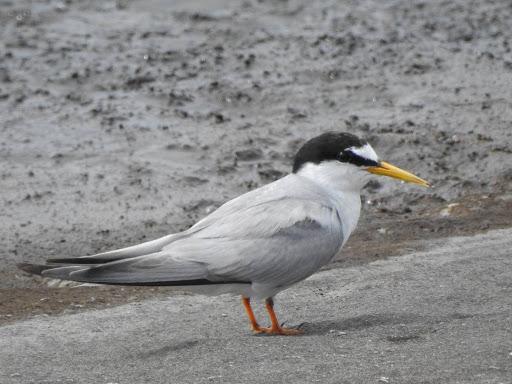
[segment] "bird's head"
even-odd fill
[[[295,157],[293,167],[293,172],[338,189],[345,189],[360,190],[367,182],[370,174],[382,175],[428,187],[428,182],[408,172],[381,160],[368,142],[352,134],[346,133],[328,132],[309,140],[300,148]]]

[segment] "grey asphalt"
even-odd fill
[[[456,238],[424,244],[427,250],[358,267],[321,272],[276,297],[278,315],[292,325],[304,322],[305,335],[298,337],[255,336],[251,334],[238,298],[229,296],[213,297],[180,295],[113,308],[51,318],[39,317],[0,328],[0,383],[9,383],[336,383],[512,383],[512,228],[465,238]]]

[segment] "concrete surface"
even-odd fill
[[[430,243],[427,251],[375,262],[362,266],[321,272],[277,297],[277,310],[280,318],[294,324],[304,321],[305,336],[296,337],[252,336],[238,298],[226,296],[217,298],[184,295],[73,315],[50,318],[41,317],[0,328],[0,382],[5,384],[36,383],[309,383],[512,383],[512,228],[469,237],[462,237]]]

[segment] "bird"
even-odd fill
[[[291,172],[277,180],[241,195],[227,202],[186,230],[136,245],[88,256],[55,258],[49,258],[45,264],[22,263],[17,266],[26,272],[50,278],[97,284],[147,286],[170,286],[199,293],[240,295],[253,332],[257,334],[282,335],[296,335],[304,332],[300,328],[285,327],[280,324],[274,310],[274,298],[276,294],[309,277],[336,257],[356,227],[361,212],[361,190],[373,175],[383,175],[429,188],[429,182],[380,159],[368,141],[348,132],[328,131],[305,142],[295,155]],[[257,320],[251,306],[251,300],[263,301],[270,318],[270,326],[264,328]]]

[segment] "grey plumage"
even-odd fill
[[[240,196],[228,202],[186,231],[135,246],[90,256],[76,258],[50,259],[51,263],[62,263],[48,268],[41,268],[41,276],[95,283],[113,284],[158,285],[164,283],[187,286],[191,282],[217,284],[251,285],[251,295],[261,297],[282,289],[309,276],[332,259],[344,243],[343,228],[339,214],[330,194],[318,184],[299,175],[291,174],[282,179]]]

